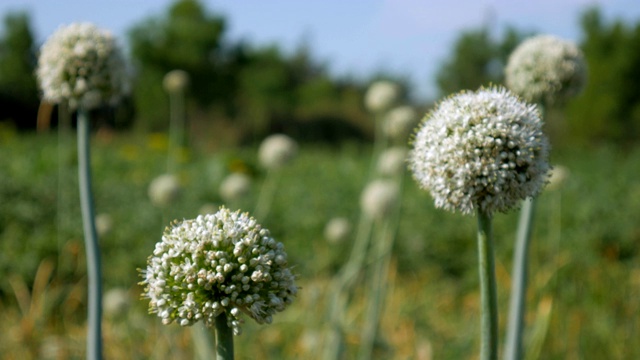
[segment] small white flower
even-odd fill
[[[530,38],[521,43],[510,55],[505,71],[505,83],[515,93],[527,100],[538,103],[542,101],[550,104],[563,102],[572,97],[576,96],[583,88],[586,82],[587,72],[587,66],[583,54],[575,43],[548,35],[538,35]]]
[[[410,106],[405,105],[391,109],[384,119],[384,130],[386,135],[390,138],[396,140],[406,140],[406,138],[414,126],[417,119],[416,111]]]
[[[560,165],[554,165],[551,171],[551,175],[549,179],[549,182],[546,188],[549,190],[556,190],[562,187],[569,177],[570,176],[570,172],[568,168],[564,166]]]
[[[173,203],[179,197],[181,188],[178,180],[176,176],[169,174],[163,174],[154,179],[150,184],[148,190],[148,194],[150,199],[153,204],[159,207],[165,207]]]
[[[204,215],[210,213],[214,213],[218,210],[219,206],[213,203],[206,203],[200,206],[198,213]]]
[[[396,146],[387,149],[381,153],[377,163],[377,169],[379,174],[385,176],[395,176],[403,172],[406,164],[407,152],[406,147]]]
[[[128,91],[127,74],[122,54],[113,36],[107,31],[98,28],[94,25],[89,23],[75,23],[59,28],[44,44],[41,49],[38,61],[37,75],[44,99],[56,103],[66,100],[72,109],[82,106],[87,109],[94,108],[104,103],[114,103]]]
[[[104,294],[103,301],[103,305],[106,316],[118,316],[124,314],[128,309],[131,303],[131,297],[127,290],[119,288],[115,288],[108,291]]]
[[[469,214],[478,209],[489,214],[497,211],[504,212],[516,206],[523,199],[537,195],[546,181],[549,166],[548,162],[549,146],[548,141],[542,130],[540,114],[536,106],[525,103],[504,88],[488,88],[475,92],[463,91],[444,100],[425,118],[418,128],[409,157],[409,166],[419,186],[429,191],[434,198],[436,207]]]
[[[324,235],[327,240],[332,243],[338,243],[344,241],[350,234],[352,229],[350,221],[346,218],[342,217],[337,217],[330,220],[325,226],[324,231]]]
[[[397,184],[390,180],[379,179],[369,183],[361,194],[360,203],[362,211],[372,218],[381,219],[388,215],[398,202],[399,190]]]
[[[398,100],[399,94],[399,89],[397,85],[389,81],[377,81],[370,85],[365,95],[365,105],[368,110],[374,113],[382,112],[390,108]]]
[[[232,212],[222,206],[215,214],[200,215],[196,219],[174,222],[171,227],[166,229],[161,241],[156,244],[153,255],[148,258],[146,269],[141,272],[143,279],[140,284],[145,286],[143,296],[149,299],[149,310],[162,318],[163,325],[175,322],[183,326],[189,326],[201,320],[208,327],[213,325],[217,316],[224,311],[228,318],[228,324],[236,335],[241,333],[242,314],[246,314],[261,324],[271,322],[273,315],[285,309],[295,298],[298,288],[295,284],[295,276],[288,265],[284,245],[272,238],[269,231],[263,228],[248,213]]]
[[[109,214],[104,213],[100,214],[99,214],[95,217],[95,221],[96,231],[99,237],[101,237],[107,234],[111,231],[113,226],[113,222],[112,218]]]
[[[251,188],[251,179],[247,174],[235,172],[228,175],[222,182],[220,186],[219,191],[221,197],[224,201],[229,202],[237,200],[245,196],[250,192]]]
[[[292,160],[295,156],[297,154],[298,146],[296,142],[288,136],[283,134],[273,134],[264,139],[259,148],[259,160],[262,165],[263,166],[268,169],[274,169],[281,168]]]
[[[189,76],[187,72],[182,70],[172,70],[165,75],[163,79],[163,86],[167,92],[171,93],[180,92],[184,91],[189,84]]]

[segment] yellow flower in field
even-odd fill
[[[169,142],[168,136],[164,133],[157,132],[148,135],[147,144],[148,148],[153,150],[160,151],[167,151]]]
[[[137,146],[130,144],[124,144],[119,150],[120,155],[126,160],[131,161],[137,160],[139,157],[139,150]]]

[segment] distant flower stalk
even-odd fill
[[[387,149],[380,154],[377,165],[377,170],[380,175],[390,177],[394,177],[402,174],[404,170],[406,165],[407,153],[407,148],[400,146],[395,146]]]
[[[274,134],[264,139],[259,148],[259,160],[262,166],[267,169],[277,169],[282,167],[289,163],[294,158],[297,153],[298,147],[297,143],[293,139],[286,135],[282,134]]]
[[[382,219],[386,216],[389,215],[398,201],[399,193],[398,185],[394,182],[390,180],[379,179],[373,181],[367,185],[361,195],[360,203],[362,211],[373,219]]]
[[[247,174],[235,172],[228,175],[222,182],[220,186],[219,191],[221,198],[226,202],[231,202],[236,201],[242,198],[250,192],[252,180]]]
[[[163,86],[166,91],[170,93],[176,93],[183,92],[189,84],[189,77],[188,73],[182,70],[177,69],[168,72],[163,79]]]
[[[255,210],[255,216],[260,219],[264,219],[268,215],[276,192],[281,169],[291,162],[296,156],[298,152],[298,145],[296,141],[290,137],[284,134],[273,134],[263,140],[258,150],[258,159],[262,167],[267,170],[267,173],[258,198]]]
[[[352,228],[350,221],[346,218],[342,217],[337,217],[331,219],[325,226],[324,231],[324,235],[325,239],[331,243],[339,243],[345,240],[351,234]]]
[[[404,142],[410,131],[415,125],[417,118],[417,114],[413,107],[407,105],[403,105],[392,109],[387,113],[384,119],[384,125],[383,129],[385,133],[389,138],[398,142]]]
[[[521,43],[510,55],[505,71],[505,80],[507,87],[526,100],[536,103],[554,104],[562,103],[581,92],[585,85],[587,76],[587,66],[582,52],[575,43],[549,35],[538,35],[530,38]]]
[[[365,106],[370,112],[377,113],[385,111],[392,107],[394,103],[398,100],[399,94],[399,89],[397,85],[392,82],[383,80],[372,83],[365,94]]]
[[[160,207],[166,207],[175,202],[180,195],[181,187],[177,177],[171,174],[164,174],[153,179],[149,186],[148,191],[149,198],[153,205]]]

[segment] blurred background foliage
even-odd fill
[[[272,132],[286,132],[303,141],[338,141],[345,138],[369,140],[373,130],[362,105],[362,95],[368,83],[384,77],[402,84],[406,102],[425,112],[436,99],[414,99],[407,80],[395,74],[373,74],[367,79],[331,76],[326,64],[314,59],[313,51],[304,41],[291,53],[284,53],[277,44],[250,44],[243,40],[231,41],[226,36],[227,19],[207,9],[197,0],[175,1],[163,14],[154,15],[133,25],[124,40],[130,59],[133,89],[129,99],[121,104],[109,126],[119,129],[131,129],[147,133],[168,128],[168,100],[161,83],[165,73],[180,68],[190,74],[191,82],[188,94],[188,110],[191,134],[201,134],[210,131],[227,134],[230,143],[252,143]],[[549,129],[552,139],[559,144],[585,144],[613,142],[628,146],[638,137],[640,130],[640,94],[634,86],[640,79],[640,23],[630,24],[617,20],[606,21],[596,6],[579,14],[580,44],[589,65],[588,84],[582,95],[571,101],[563,111],[552,111],[550,116],[557,119]],[[502,71],[510,53],[522,40],[534,33],[511,26],[496,30],[487,24],[477,28],[466,29],[459,34],[448,56],[442,63],[435,81],[441,98],[462,89],[476,89],[481,85],[502,83]],[[34,74],[37,48],[28,13],[5,14],[0,37],[0,120],[20,129],[32,129],[39,102]]]

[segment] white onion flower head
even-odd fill
[[[170,93],[176,93],[184,91],[189,84],[189,76],[187,72],[183,70],[176,69],[168,72],[163,79],[163,86],[166,91]]]
[[[385,176],[395,176],[401,174],[404,170],[406,164],[407,152],[407,148],[400,146],[396,146],[387,149],[381,153],[377,163],[377,169],[379,174]]]
[[[346,218],[342,217],[335,217],[330,220],[325,226],[324,231],[324,237],[331,243],[339,243],[343,241],[351,234],[352,228],[350,221]]]
[[[414,126],[417,119],[417,114],[413,107],[407,105],[403,105],[392,109],[389,111],[384,120],[384,130],[387,137],[396,140],[406,140],[406,138]]]
[[[180,194],[181,188],[180,184],[176,176],[171,174],[163,174],[154,179],[150,184],[148,190],[148,194],[150,199],[153,204],[159,207],[165,207],[171,204],[177,200]]]
[[[247,195],[250,191],[252,182],[250,177],[246,174],[237,172],[234,172],[225,177],[225,178],[220,185],[219,191],[220,195],[223,200],[228,202],[237,200],[242,198]]]
[[[261,227],[248,213],[234,212],[222,207],[215,214],[199,215],[196,219],[175,222],[166,229],[161,241],[156,244],[153,254],[148,258],[146,270],[140,272],[143,279],[140,284],[145,286],[143,297],[149,298],[149,311],[159,316],[164,324],[176,322],[182,326],[189,326],[201,320],[208,328],[214,324],[216,316],[226,313],[230,327],[236,335],[240,334],[244,313],[261,324],[271,323],[273,315],[283,310],[291,304],[297,293],[298,288],[295,284],[295,276],[289,266],[283,244],[272,238],[269,231]]]
[[[57,103],[66,100],[72,109],[80,107],[91,109],[106,103],[112,104],[118,101],[128,90],[128,86],[125,62],[120,49],[111,33],[90,23],[74,23],[69,25],[61,27],[49,37],[41,48],[38,61],[37,76],[45,100]]]
[[[396,183],[390,180],[384,179],[377,179],[379,180],[374,180],[367,185],[361,195],[360,202],[361,208],[363,212],[372,218],[377,219],[382,219],[388,215],[396,205],[399,197],[399,189]]]
[[[549,104],[562,103],[580,93],[585,86],[587,74],[587,66],[582,52],[575,43],[549,35],[538,35],[530,38],[522,42],[512,53],[505,68],[505,84],[516,94],[522,96],[525,100],[538,103],[545,102]]]
[[[419,186],[429,191],[434,198],[436,207],[468,214],[478,210],[489,214],[506,211],[518,205],[523,199],[537,195],[546,181],[548,170],[549,142],[542,130],[542,122],[538,108],[521,100],[503,87],[481,88],[478,92],[464,91],[450,97],[441,102],[429,113],[418,127],[409,156],[409,167]]]
[[[371,112],[376,113],[386,111],[398,100],[399,94],[399,88],[394,82],[384,81],[377,81],[370,85],[365,95],[365,107]]]
[[[287,164],[297,155],[298,147],[297,143],[293,139],[286,135],[282,134],[273,134],[264,139],[259,148],[259,160],[263,167],[270,169],[275,169],[283,167]]]
[[[554,165],[551,171],[551,176],[550,174],[549,182],[546,188],[549,190],[556,190],[561,188],[566,182],[570,175],[570,170],[566,167],[562,165]]]

